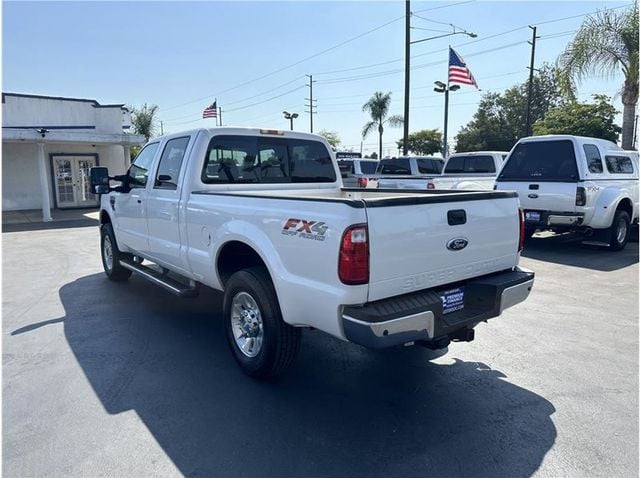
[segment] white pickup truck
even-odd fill
[[[638,174],[638,153],[634,151],[625,151],[612,142],[594,138],[563,135],[547,135],[520,139],[514,147],[496,181],[496,190],[518,191],[525,214],[527,237],[533,236],[536,230],[551,230],[556,232],[575,231],[586,235],[586,242],[607,247],[611,250],[620,250],[624,248],[629,238],[630,225],[638,223],[639,201]]]
[[[442,167],[442,173],[420,174],[400,176],[392,176],[381,174],[377,181],[377,187],[383,189],[389,188],[408,189],[443,189],[466,190],[489,190],[493,188],[497,173],[502,166],[504,159],[509,153],[492,151],[478,151],[480,152],[460,153],[451,154]]]
[[[524,225],[515,192],[391,192],[342,188],[339,170],[328,143],[321,136],[292,132],[237,128],[198,129],[154,139],[142,149],[126,175],[110,178],[105,168],[91,169],[92,190],[101,195],[100,220],[102,261],[106,275],[113,281],[124,281],[134,272],[179,296],[195,296],[201,284],[224,292],[223,313],[229,345],[237,362],[248,375],[261,378],[279,375],[291,364],[300,344],[301,328],[313,327],[339,338],[374,348],[413,344],[442,349],[452,341],[472,341],[475,325],[526,299],[532,287],[535,274],[518,267]],[[113,188],[109,180],[122,181],[122,185]]]

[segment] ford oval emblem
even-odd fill
[[[458,251],[463,249],[468,245],[468,241],[466,238],[458,237],[460,238],[455,238],[450,240],[446,245],[447,249],[454,251]]]

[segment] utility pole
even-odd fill
[[[223,126],[222,119],[222,111],[221,107],[218,107],[219,124],[219,126]]]
[[[309,79],[309,84],[307,85],[309,88],[309,98],[305,98],[305,100],[309,101],[309,105],[304,106],[310,109],[304,111],[310,114],[310,132],[313,133],[313,115],[317,113],[314,110],[314,101],[318,101],[313,99],[313,85],[314,81],[313,80],[312,75],[306,75]]]
[[[528,93],[527,101],[526,118],[525,136],[531,136],[531,110],[533,90],[533,77],[535,69],[534,67],[535,53],[536,39],[538,38],[536,35],[537,27],[528,26],[533,30],[532,37],[532,41],[528,43],[532,46],[531,51],[531,60],[530,58]]]
[[[161,136],[164,135],[163,126],[163,121],[160,121]]]
[[[404,106],[403,125],[404,129],[403,134],[403,155],[407,156],[408,152],[409,119],[410,82],[410,21],[411,17],[410,4],[410,0],[405,0],[405,74],[404,97]]]

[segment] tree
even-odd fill
[[[408,150],[417,155],[429,155],[440,151],[442,144],[442,134],[436,129],[425,129],[409,134],[408,137]],[[404,138],[397,141],[398,149],[402,150],[404,145]]]
[[[507,89],[503,94],[490,92],[484,94],[471,122],[462,128],[456,137],[456,151],[461,152],[489,150],[509,151],[519,138],[526,134],[526,113],[528,89],[528,83],[524,82]],[[541,118],[550,108],[560,106],[566,103],[566,98],[562,93],[557,70],[549,65],[543,65],[533,78],[531,116],[532,123]]]
[[[324,137],[333,149],[335,150],[340,146],[341,142],[340,138],[337,132],[331,131],[329,131],[324,129],[317,133],[319,134],[319,135]]]
[[[143,135],[147,142],[156,133],[156,120],[155,115],[158,109],[158,105],[148,105],[144,103],[141,108],[129,107],[132,117],[132,124],[134,133]]]
[[[613,122],[617,112],[606,95],[593,95],[595,103],[591,104],[574,102],[560,107],[550,109],[545,116],[533,125],[534,135],[555,134],[565,134],[594,137],[612,141],[616,141],[621,128]]]
[[[368,157],[371,159],[378,159],[379,156],[378,155],[376,152],[372,152],[370,156]]]
[[[575,96],[576,84],[588,76],[598,76],[611,77],[621,69],[625,78],[621,92],[623,107],[622,144],[623,149],[632,149],[635,112],[639,93],[638,84],[639,26],[637,4],[627,10],[619,12],[611,10],[606,10],[586,18],[573,40],[559,57],[557,63],[562,75],[562,87]]]
[[[379,91],[374,93],[372,97],[363,105],[362,110],[369,113],[371,117],[371,121],[367,122],[364,126],[362,132],[363,139],[367,137],[370,132],[377,128],[379,135],[379,157],[382,157],[382,141],[384,129],[384,124],[388,124],[394,128],[403,124],[403,119],[401,115],[394,115],[387,117],[391,100],[391,93],[384,93]]]

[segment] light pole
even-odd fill
[[[408,155],[409,116],[410,92],[410,45],[436,39],[459,34],[463,34],[476,39],[477,34],[461,29],[452,24],[453,32],[419,40],[411,41],[410,36],[410,20],[412,14],[410,10],[410,0],[405,0],[405,67],[404,102],[404,116],[403,155]]]
[[[433,91],[445,94],[444,117],[443,147],[442,152],[443,158],[446,158],[448,149],[447,146],[448,120],[449,93],[451,91],[456,91],[461,87],[458,85],[450,85],[440,81],[433,82],[436,86]]]
[[[293,120],[299,116],[297,113],[290,113],[286,111],[283,111],[284,117],[285,119],[289,119],[290,121],[290,128],[292,132],[293,130]]]

